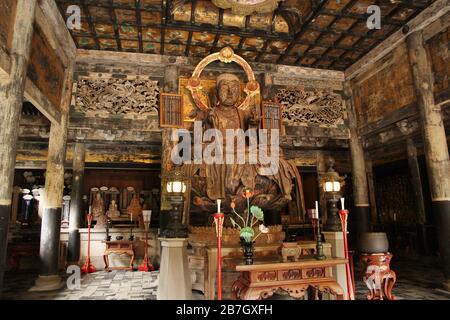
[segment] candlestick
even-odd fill
[[[318,201],[315,201],[315,205],[317,218],[318,218],[319,210]]]
[[[344,203],[345,199],[342,197],[341,199],[340,197],[341,205],[342,210],[345,210]]]
[[[220,209],[221,203],[221,199],[217,199],[217,206],[218,208],[217,213],[221,213]]]

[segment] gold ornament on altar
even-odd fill
[[[220,8],[225,9],[231,9],[232,13],[234,14],[247,16],[256,13],[267,13],[272,12],[278,7],[278,3],[284,0],[212,0],[213,4]]]

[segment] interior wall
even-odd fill
[[[435,100],[439,103],[450,100],[450,26],[428,40],[427,44],[434,74],[434,86]]]
[[[358,126],[363,127],[381,120],[391,113],[409,105],[415,102],[416,99],[411,67],[409,63],[406,44],[404,42],[388,54],[384,59],[389,62],[382,65],[380,70],[380,64],[373,65],[372,70],[367,71],[353,80],[353,96],[357,116]]]
[[[0,3],[0,47],[6,51],[9,52],[11,44],[12,36],[12,31],[14,24],[15,16],[16,0],[2,0]]]
[[[34,32],[32,37],[30,57],[27,75],[39,90],[43,93],[56,109],[60,109],[61,99],[63,91],[65,69],[57,53],[50,45],[38,24],[35,24]]]

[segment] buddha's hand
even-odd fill
[[[198,121],[202,121],[203,123],[207,121],[208,121],[208,117],[209,113],[208,110],[210,109],[204,110],[196,109],[191,112],[191,117],[196,117],[194,118]]]

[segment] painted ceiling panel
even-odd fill
[[[232,15],[231,10],[228,9],[227,11],[226,9],[223,15],[223,24],[226,26],[236,27],[243,28],[245,27],[245,23],[246,17],[244,16],[233,14]]]
[[[70,30],[77,47],[85,49],[108,50],[116,50],[202,57],[225,46],[231,46],[250,61],[310,66],[340,70],[351,65],[394,32],[398,30],[435,0],[401,1],[355,0],[331,0],[313,5],[313,0],[283,0],[274,12],[244,16],[237,14],[232,14],[230,9],[220,10],[211,1],[201,0],[186,1],[182,0],[163,1],[159,0],[55,0],[64,19],[68,18],[67,7],[76,4],[80,6],[82,23],[80,29]],[[375,4],[380,5],[382,18],[382,29],[368,30],[366,23],[368,6]]]
[[[156,28],[143,28],[142,31],[142,37],[143,41],[161,42],[161,30]]]
[[[217,43],[218,48],[219,47],[222,47],[229,46],[235,49],[238,48],[240,38],[239,36],[231,35],[221,35]]]
[[[215,36],[214,34],[206,32],[193,32],[192,37],[192,44],[197,45],[201,44],[204,45],[211,44],[214,42]]]

